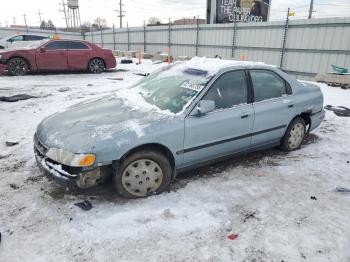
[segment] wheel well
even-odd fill
[[[31,65],[29,61],[25,58],[20,56],[12,56],[14,57],[10,57],[6,62],[7,64],[9,60],[10,62],[11,59],[18,58],[22,59],[28,64],[29,68],[30,71],[31,69]]]
[[[2,46],[0,46],[0,49],[4,49],[4,47]]]
[[[150,150],[157,151],[163,154],[167,157],[171,164],[172,168],[176,167],[175,166],[175,161],[174,157],[172,153],[168,148],[163,145],[155,143],[151,143],[149,144],[145,144],[132,149],[125,154],[123,156],[120,160],[121,161],[127,157],[128,156],[136,152],[143,150]]]
[[[311,125],[311,112],[303,112],[305,113],[301,113],[301,114],[297,116],[301,118],[305,121],[307,128],[308,126],[307,131],[308,134],[309,130],[309,129]]]
[[[106,69],[106,63],[104,59],[100,57],[94,57],[90,59],[88,63],[88,68],[89,66],[89,65],[92,60],[97,58],[98,59],[102,60],[103,64],[104,62],[104,66]]]

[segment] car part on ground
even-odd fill
[[[122,160],[118,168],[115,172],[113,178],[115,189],[122,196],[128,198],[146,197],[155,194],[159,194],[165,191],[168,187],[172,178],[172,168],[169,160],[161,153],[157,151],[143,150],[142,151],[134,153]]]
[[[325,109],[331,111],[335,112],[333,113],[340,117],[350,117],[350,109],[346,107],[340,106],[336,107],[329,105],[325,106]]]
[[[33,96],[25,94],[20,94],[12,96],[5,97],[7,96],[2,96],[0,97],[0,101],[5,102],[16,102],[24,100],[27,100],[33,98],[38,98],[37,96]]]

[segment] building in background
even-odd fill
[[[248,22],[263,22],[268,21],[269,17],[270,4],[271,0],[207,0],[207,23],[213,24],[218,23]]]
[[[198,24],[206,24],[206,20],[204,19],[198,19],[195,17],[193,18],[185,18],[176,20],[172,23],[175,25],[190,25],[197,24],[197,20],[198,20]]]

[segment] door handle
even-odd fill
[[[288,105],[288,108],[290,108],[294,107],[294,104],[290,104],[292,105]]]
[[[242,115],[241,117],[242,119],[250,117],[249,116],[247,113],[246,115]]]

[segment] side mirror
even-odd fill
[[[215,110],[215,102],[212,100],[201,100],[197,105],[194,110],[192,115],[198,116],[202,116],[214,110]]]
[[[39,50],[40,53],[44,53],[46,51],[45,47],[40,47]]]

